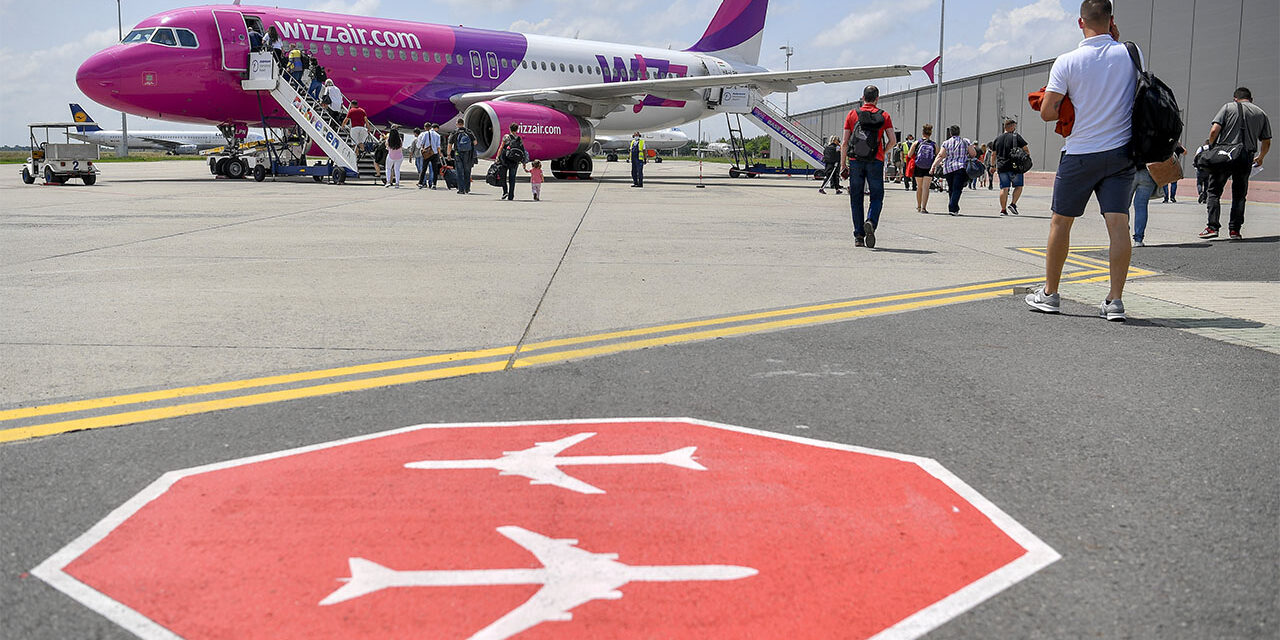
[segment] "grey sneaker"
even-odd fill
[[[1099,308],[1099,316],[1113,322],[1124,322],[1126,319],[1125,309],[1122,300],[1106,300]]]
[[[1044,286],[1030,293],[1024,298],[1027,305],[1042,312],[1052,314],[1056,314],[1060,312],[1060,295],[1057,293],[1049,295],[1045,293]]]

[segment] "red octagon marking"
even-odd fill
[[[636,419],[534,423],[424,425],[169,473],[38,567],[32,573],[143,638],[560,638],[683,637],[907,638],[919,636],[1054,561],[1059,555],[935,461],[690,419]]]

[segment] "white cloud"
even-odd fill
[[[62,45],[40,49],[0,49],[0,85],[8,89],[0,93],[0,111],[4,116],[0,139],[7,144],[25,144],[27,139],[24,123],[38,121],[65,120],[69,119],[68,103],[86,101],[75,83],[75,74],[79,67],[91,54],[117,42],[118,36],[115,28],[89,32]]]
[[[909,23],[908,17],[934,6],[933,0],[900,0],[895,3],[887,4],[875,9],[854,11],[829,28],[819,33],[813,42],[820,47],[836,47],[883,38],[890,29]]]
[[[945,70],[951,78],[957,77],[949,69],[963,68],[966,76],[996,69],[1025,64],[1031,61],[1052,58],[1074,48],[1082,36],[1071,14],[1062,7],[1062,0],[1037,0],[1036,2],[992,15],[981,43],[961,43],[946,48]]]

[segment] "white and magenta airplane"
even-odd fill
[[[357,100],[375,125],[410,126],[436,121],[448,130],[460,114],[478,137],[480,157],[492,157],[510,124],[517,124],[531,158],[559,161],[564,168],[590,174],[590,149],[596,134],[627,134],[684,125],[711,115],[712,95],[728,87],[747,87],[766,94],[813,83],[834,83],[907,75],[922,67],[900,65],[772,72],[758,65],[768,0],[724,0],[700,41],[684,51],[271,7],[218,5],[169,10],[142,20],[121,42],[91,56],[77,71],[77,84],[86,95],[102,105],[144,117],[202,124],[293,126],[285,110],[240,85],[248,66],[249,28],[264,33],[273,26],[289,46],[296,44],[314,53],[347,98]]]

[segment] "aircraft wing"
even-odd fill
[[[136,136],[147,142],[161,146],[170,151],[176,152],[179,148],[185,146],[181,143],[165,139],[146,136]]]
[[[535,446],[525,450],[514,452],[505,452],[504,455],[536,456],[554,457],[567,449],[596,435],[596,433],[590,432],[581,433],[554,441],[546,442],[538,442]]]
[[[907,76],[923,67],[901,65],[855,67],[791,71],[779,71],[653,79],[532,89],[467,93],[453,96],[451,100],[461,110],[475,103],[493,100],[551,104],[573,102],[605,106],[610,110],[617,105],[637,102],[639,98],[650,95],[672,99],[696,100],[703,88],[750,86],[764,93],[793,91],[799,86],[817,83],[837,83],[888,77]]]

